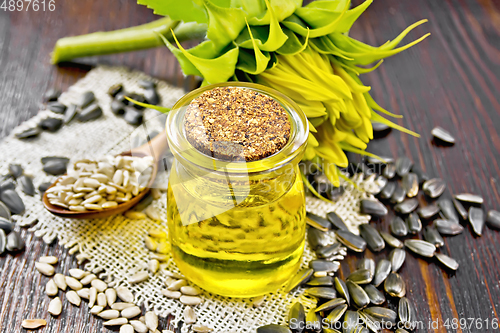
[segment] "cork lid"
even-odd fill
[[[187,139],[194,147],[205,154],[219,159],[231,161],[237,160],[253,161],[261,159],[274,154],[283,148],[289,140],[291,128],[289,117],[285,109],[273,98],[250,89],[237,87],[218,87],[205,92],[191,102],[187,107],[184,119],[184,123]]]

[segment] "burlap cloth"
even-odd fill
[[[18,190],[28,209],[23,215],[13,217],[21,227],[27,227],[46,243],[52,243],[56,239],[70,251],[87,270],[99,273],[100,277],[115,286],[126,285],[134,292],[137,304],[143,304],[149,310],[153,309],[160,316],[175,315],[175,322],[182,319],[183,306],[179,301],[166,298],[159,291],[166,287],[163,283],[166,272],[179,272],[171,259],[162,264],[158,273],[145,282],[130,286],[127,281],[131,274],[145,269],[150,253],[144,246],[144,237],[150,228],[159,228],[168,232],[166,224],[166,194],[152,203],[159,211],[163,222],[150,220],[130,220],[121,215],[95,220],[79,220],[56,217],[45,210],[38,194],[31,198]],[[102,66],[94,69],[59,97],[62,103],[75,103],[83,92],[92,90],[105,114],[101,118],[83,124],[75,120],[55,133],[44,132],[37,138],[24,141],[15,138],[14,134],[48,116],[62,117],[45,110],[21,125],[9,136],[0,143],[0,174],[7,174],[9,162],[21,164],[34,178],[35,186],[47,181],[52,181],[56,178],[46,175],[42,170],[41,158],[45,156],[65,156],[74,161],[85,158],[95,159],[108,154],[115,154],[128,150],[153,130],[162,131],[164,124],[165,116],[154,110],[145,110],[145,125],[136,129],[112,113],[109,107],[111,100],[107,93],[109,86],[121,82],[127,91],[142,92],[136,81],[149,78],[144,73],[130,71],[124,68]],[[208,293],[202,295],[204,302],[195,308],[199,323],[213,328],[215,332],[254,332],[258,326],[273,323],[286,323],[288,308],[299,298],[307,309],[314,306],[316,301],[304,297],[300,289],[288,294],[279,291],[268,295],[262,306],[253,308],[251,299],[239,299],[222,297]],[[307,210],[320,215],[333,210],[344,219],[353,232],[357,232],[357,224],[369,222],[369,216],[358,215],[360,198],[369,197],[369,191],[377,187],[375,178],[363,179],[362,174],[353,178],[358,187],[351,187],[334,205],[311,197],[307,197]],[[158,91],[162,98],[162,105],[171,107],[184,92],[163,82],[152,79],[157,82]],[[306,244],[302,266],[316,257]],[[159,175],[158,187],[166,188],[167,176],[165,172]],[[188,332],[185,324],[182,332]],[[335,241],[333,233],[330,240]]]

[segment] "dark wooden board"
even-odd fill
[[[385,0],[374,2],[351,31],[351,35],[373,45],[379,45],[394,37],[409,24],[426,17],[430,22],[416,29],[405,41],[414,39],[427,32],[433,35],[417,46],[388,60],[375,72],[361,77],[365,83],[371,85],[375,99],[384,107],[405,117],[397,123],[421,134],[419,139],[393,130],[387,137],[373,141],[368,150],[382,155],[409,156],[431,176],[443,178],[449,184],[445,196],[465,191],[482,194],[485,198],[485,209],[500,209],[500,199],[498,182],[500,149],[500,2],[493,0],[424,0],[416,1]],[[141,70],[188,90],[195,85],[193,78],[184,78],[173,56],[165,48],[80,60],[79,64],[49,65],[49,54],[56,40],[61,37],[102,30],[110,30],[148,22],[155,18],[151,11],[130,1],[119,0],[107,1],[88,0],[84,2],[56,1],[55,12],[0,12],[0,137],[7,135],[14,127],[35,114],[43,92],[52,85],[65,89],[85,75],[92,64],[122,65]],[[438,328],[424,328],[418,332],[497,332],[491,326],[492,320],[498,320],[500,292],[500,245],[500,233],[487,229],[482,237],[473,236],[470,227],[466,226],[465,233],[447,239],[442,251],[459,260],[460,268],[456,274],[445,271],[436,263],[409,255],[400,273],[407,282],[407,295],[416,306],[418,318],[426,325],[438,320]],[[25,318],[48,318],[47,309],[49,299],[42,292],[47,279],[34,272],[34,262],[40,255],[53,254],[61,259],[58,269],[64,272],[77,264],[60,245],[47,246],[24,229],[27,248],[23,254],[0,256],[0,325],[2,333],[21,332],[20,323]],[[57,320],[51,319],[43,332],[103,332],[102,322],[89,314],[86,307],[75,308],[65,303],[64,314]],[[429,130],[438,125],[448,129],[458,140],[454,147],[443,147],[432,144]],[[340,276],[347,276],[360,256],[349,255],[342,265]],[[467,328],[444,328],[443,322],[467,318]],[[389,249],[379,254],[367,254],[377,259],[387,256]],[[388,219],[377,223],[387,228]],[[481,320],[482,328],[475,326]],[[470,326],[470,318],[476,321]]]

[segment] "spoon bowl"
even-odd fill
[[[86,219],[103,218],[122,213],[129,210],[142,200],[149,191],[155,180],[158,170],[158,163],[161,159],[161,157],[166,150],[168,146],[165,132],[163,131],[150,141],[141,146],[120,154],[117,156],[128,156],[141,157],[152,156],[154,160],[152,168],[151,176],[145,189],[136,196],[132,197],[129,201],[119,204],[115,207],[100,210],[79,212],[80,211],[73,211],[51,204],[47,196],[48,190],[56,185],[59,179],[50,186],[44,194],[42,200],[45,207],[48,211],[57,216],[68,218]]]

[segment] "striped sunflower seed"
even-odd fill
[[[328,276],[323,276],[325,277],[314,277],[307,282],[306,285],[311,286],[332,286],[333,284],[333,282],[332,277]]]
[[[334,256],[341,253],[345,248],[342,247],[341,243],[335,243],[327,246],[316,248],[316,253],[319,258],[324,258],[328,260],[333,256]]]
[[[372,283],[375,287],[379,287],[381,283],[383,283],[388,276],[391,272],[391,263],[389,260],[385,259],[381,259],[377,264],[375,270],[375,274]]]
[[[500,229],[500,212],[499,212],[495,210],[490,210],[487,215],[486,220],[487,225],[491,228],[494,229]]]
[[[306,317],[305,310],[303,306],[300,302],[296,302],[291,306],[288,317],[289,321],[289,326],[293,333],[303,330],[303,327],[305,327],[305,321]],[[315,309],[316,313],[319,310]]]
[[[413,239],[409,239],[404,242],[405,246],[413,252],[417,254],[425,257],[429,257],[429,258],[434,256],[436,249],[436,247],[432,244],[428,242],[421,240]]]
[[[347,280],[346,283],[347,288],[349,292],[351,298],[358,308],[363,308],[367,306],[370,302],[370,299],[366,293],[363,288],[356,283],[349,280]]]
[[[380,231],[380,234],[386,243],[390,246],[394,248],[401,248],[403,247],[403,243],[401,241],[390,234],[384,231]]]
[[[415,234],[420,232],[422,228],[422,224],[417,214],[416,213],[412,213],[408,215],[406,219],[406,223],[408,228],[408,230],[411,234]]]
[[[384,289],[389,295],[393,297],[398,297],[400,298],[406,295],[406,286],[404,281],[399,274],[395,273],[390,273],[388,277],[386,279],[384,283]]]
[[[359,315],[357,311],[356,311],[349,310],[345,312],[344,319],[342,326],[343,332],[355,332],[353,331],[359,322]]]
[[[424,230],[423,234],[424,240],[436,246],[436,247],[440,247],[444,246],[444,241],[443,239],[436,228],[431,226],[427,226]]]
[[[396,188],[396,183],[394,182],[388,182],[383,188],[379,194],[380,198],[386,200],[386,199],[390,199],[394,192]]]
[[[425,194],[431,198],[436,198],[442,195],[445,189],[446,189],[446,185],[444,181],[442,179],[438,178],[434,178],[425,182],[422,186],[422,188]]]
[[[372,276],[375,274],[375,262],[373,259],[369,258],[363,258],[359,260],[356,265],[356,269],[366,269],[370,271]]]
[[[370,299],[371,304],[378,305],[379,305],[383,304],[386,300],[386,299],[383,293],[377,289],[374,285],[370,284],[369,284],[364,287],[364,290]]]
[[[416,174],[411,172],[402,177],[402,184],[403,188],[406,190],[408,198],[412,198],[414,197],[418,194],[419,186],[418,178]],[[418,201],[417,204],[418,206]]]
[[[389,322],[393,324],[396,324],[398,314],[394,311],[388,308],[373,306],[374,307],[369,307],[364,309],[363,311],[380,322]]]
[[[49,304],[48,311],[51,315],[56,316],[60,315],[62,311],[62,303],[59,297],[55,297],[57,298],[52,299]]]
[[[415,327],[415,311],[413,306],[406,297],[402,297],[399,302],[398,307],[398,313],[400,321],[403,324],[406,329],[413,330]]]
[[[448,220],[440,219],[434,220],[434,224],[437,229],[441,235],[452,236],[457,235],[463,232],[463,226],[459,224],[452,222]]]
[[[392,272],[398,272],[401,267],[404,263],[406,256],[406,251],[402,249],[397,248],[393,250],[392,250],[390,254],[389,255],[389,259],[391,263]]]
[[[455,271],[457,270],[459,266],[458,262],[454,259],[444,254],[440,253],[436,253],[435,256],[438,260],[440,262],[445,266],[450,269]]]
[[[332,229],[332,225],[329,220],[326,219],[314,214],[307,212],[306,216],[306,220],[309,225],[322,231],[327,231]]]
[[[307,230],[307,235],[308,243],[313,250],[315,250],[321,247],[323,247],[327,246],[329,241],[327,236],[326,233],[313,227],[308,227]]]
[[[337,294],[336,290],[330,287],[311,287],[313,288],[309,288],[305,289],[304,294],[310,296],[311,296],[322,299],[333,299],[337,298]]]
[[[276,324],[268,324],[270,325],[266,325],[258,327],[256,331],[258,333],[289,333],[293,332],[289,329],[287,327]],[[311,325],[313,325],[313,322],[311,322]],[[314,324],[315,326],[315,321]]]
[[[385,243],[383,239],[380,235],[378,231],[372,226],[368,224],[361,224],[359,227],[360,234],[361,236],[366,242],[371,251],[376,252],[378,252],[385,248]]]
[[[334,229],[337,230],[348,230],[348,229],[341,217],[339,215],[332,211],[332,212],[327,213],[326,217],[331,224]]]
[[[391,163],[390,163],[386,165],[386,166],[383,170],[382,174],[385,178],[390,179],[394,178],[394,177],[396,174],[396,168],[395,164]]]
[[[379,322],[374,318],[367,314],[361,310],[358,310],[359,317],[366,327],[371,331],[375,333],[379,333],[381,330]]]
[[[290,281],[285,289],[285,292],[289,292],[299,286],[305,283],[310,279],[314,272],[313,269],[305,269],[300,271],[290,280]]]
[[[332,310],[328,315],[326,318],[326,321],[331,324],[332,324],[340,320],[340,318],[344,315],[348,308],[347,304],[342,304],[332,309]]]
[[[390,199],[390,202],[394,204],[401,203],[406,197],[406,191],[402,186],[398,185],[397,185],[395,190],[393,193],[393,194]]]
[[[337,230],[336,233],[337,239],[345,246],[353,251],[358,252],[363,252],[366,248],[367,244],[365,240],[359,236],[356,235],[348,231],[342,230]]]
[[[418,215],[423,219],[429,219],[435,216],[439,213],[440,209],[437,205],[433,204],[430,204],[430,205],[423,207],[421,207],[418,211]]]
[[[350,304],[350,296],[346,283],[337,277],[335,277],[334,280],[334,285],[337,292],[339,296],[343,297],[346,301],[349,306]]]
[[[468,193],[462,193],[454,196],[454,198],[462,202],[479,205],[483,204],[484,200],[480,195]]]
[[[444,215],[445,219],[447,219],[453,222],[458,223],[459,223],[459,218],[451,200],[447,199],[441,199],[438,203],[438,207],[439,207],[442,214]]]
[[[371,282],[373,278],[373,272],[367,269],[363,268],[352,272],[347,278],[347,281],[351,281],[356,283],[359,284],[367,284]]]
[[[333,262],[327,260],[323,260],[317,259],[318,260],[313,260],[309,262],[309,267],[315,271],[316,272],[333,272],[338,268],[336,264]]]
[[[396,173],[401,177],[402,177],[409,173],[413,165],[413,162],[407,157],[401,157],[397,159],[395,164],[396,166]]]
[[[436,127],[432,129],[431,133],[434,138],[440,142],[452,145],[455,143],[455,138],[447,131],[440,127]]]
[[[469,221],[475,234],[479,236],[482,236],[482,234],[485,222],[485,218],[483,209],[471,206],[469,209]]]
[[[401,217],[397,216],[396,216],[391,220],[390,225],[390,230],[392,234],[399,237],[403,237],[407,235],[408,233],[408,229],[407,224],[403,221]]]
[[[372,199],[363,199],[360,203],[360,213],[365,214],[377,217],[382,217],[386,215],[387,215],[388,211],[387,209],[380,201]]]
[[[316,312],[323,311],[327,311],[332,309],[342,304],[345,304],[346,302],[347,301],[343,298],[336,298],[331,300],[330,300],[322,304],[315,309]]]
[[[419,204],[417,199],[415,198],[411,198],[395,205],[394,209],[397,213],[404,214],[408,214],[412,212],[417,208]]]
[[[464,207],[461,202],[454,198],[453,197],[452,201],[457,211],[464,221],[465,220],[468,218],[468,214],[466,209]]]

